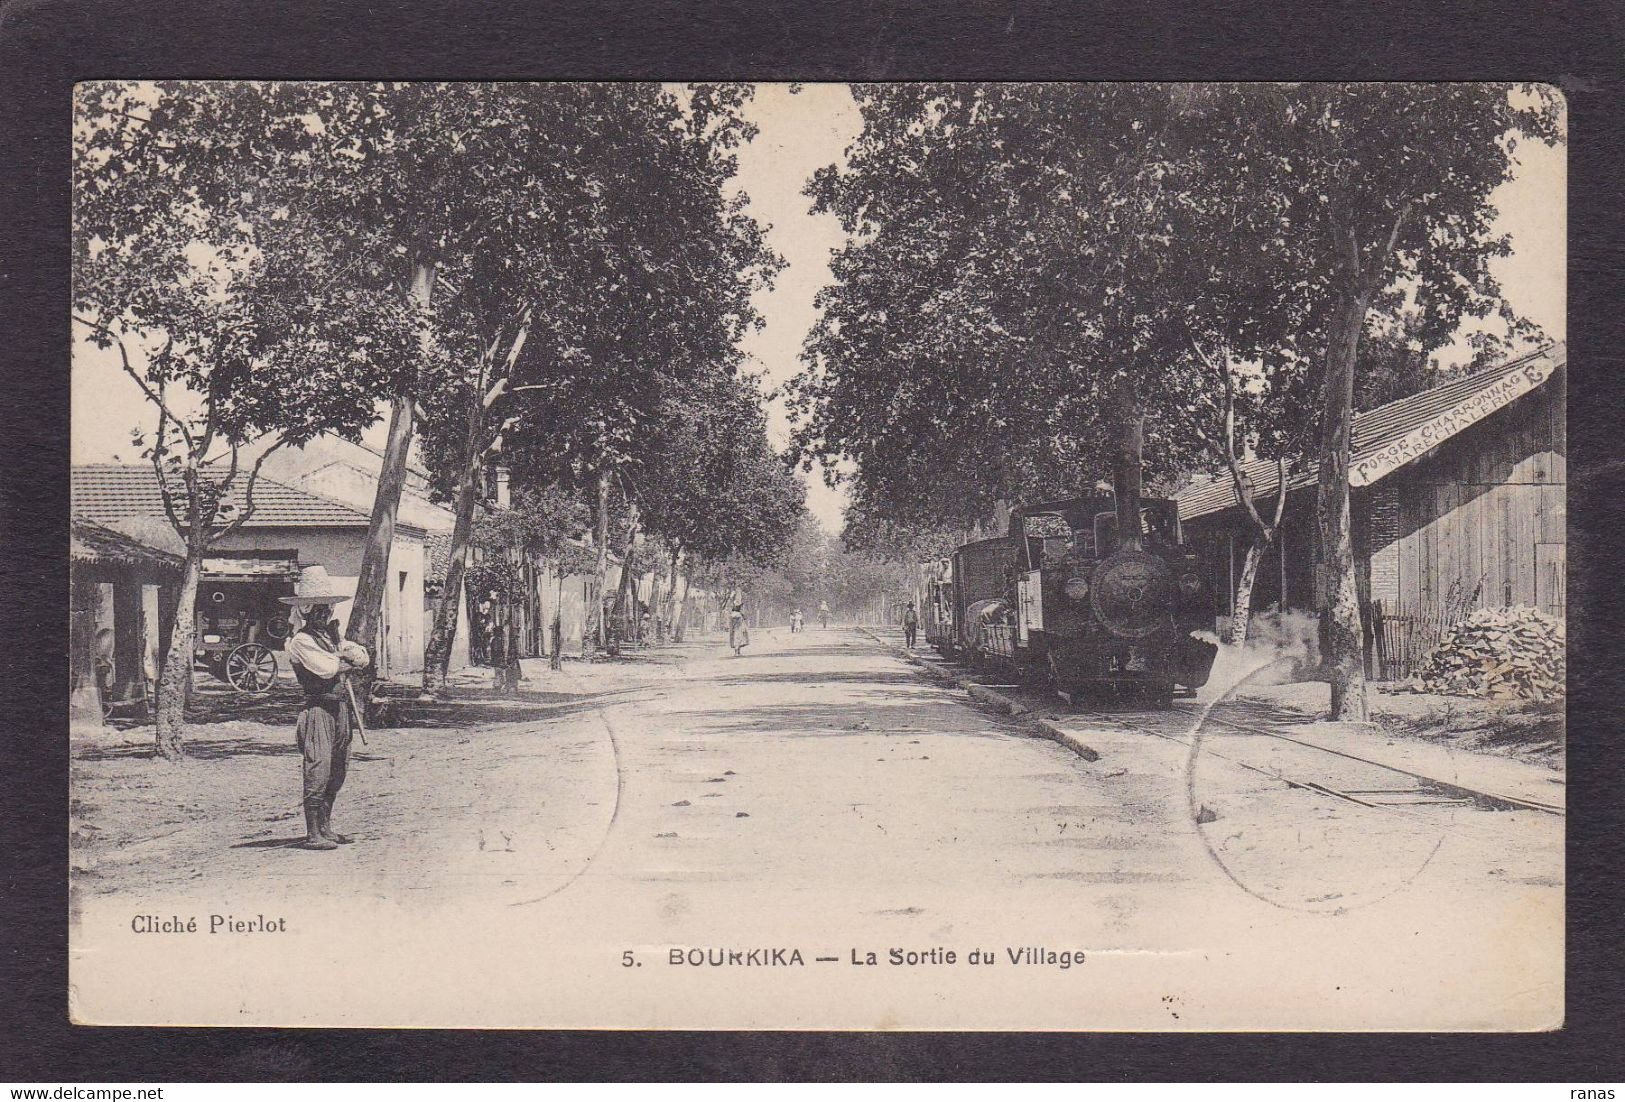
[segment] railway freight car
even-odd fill
[[[977,665],[990,655],[998,653],[999,643],[988,636],[988,632],[1000,630],[1005,599],[1016,559],[1014,545],[1006,535],[961,545],[953,554],[951,574],[951,611],[955,630],[951,648],[944,653],[960,653]],[[999,610],[996,614],[989,612],[993,607]]]
[[[946,657],[954,653],[955,627],[952,564],[951,557],[924,563],[919,566],[919,592],[921,596],[920,615],[924,637],[927,643]]]

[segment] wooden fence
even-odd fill
[[[1449,628],[1463,620],[1478,605],[1484,582],[1482,576],[1470,591],[1460,579],[1454,581],[1442,601],[1412,605],[1400,602],[1371,601],[1362,610],[1366,633],[1367,675],[1379,681],[1398,680],[1410,676],[1425,656],[1438,645]]]

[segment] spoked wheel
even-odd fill
[[[232,687],[240,692],[256,694],[268,691],[274,682],[278,671],[278,665],[274,654],[266,647],[257,643],[247,643],[234,648],[227,657],[224,669],[225,679]]]

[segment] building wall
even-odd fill
[[[424,541],[415,534],[398,531],[391,552],[383,614],[382,643],[374,657],[382,676],[397,677],[421,672],[426,638],[423,589],[424,563]],[[323,565],[339,591],[354,594],[367,532],[365,528],[292,528],[249,526],[230,534],[211,549],[215,554],[243,550],[294,550],[301,565]],[[346,625],[352,602],[343,602],[336,611],[342,625]]]
[[[1566,552],[1565,378],[1560,370],[1546,385],[1467,429],[1434,451],[1370,487],[1351,491],[1351,515],[1362,599],[1383,601],[1386,609],[1425,609],[1450,604],[1473,608],[1530,605],[1561,616],[1565,605],[1563,580]],[[1265,555],[1255,591],[1254,610],[1272,607],[1281,597],[1283,553],[1287,608],[1314,609],[1315,492],[1312,487],[1291,493],[1283,523],[1283,543]],[[1216,620],[1228,618],[1233,589],[1251,533],[1238,508],[1184,521],[1186,539],[1201,550],[1216,580]]]
[[[334,436],[324,435],[299,448],[284,448],[274,453],[266,462],[265,475],[292,486],[341,502],[370,515],[374,500],[382,458],[368,449]],[[399,507],[398,520],[431,531],[450,531],[453,523],[452,511],[429,500],[426,480],[418,471],[409,468]]]
[[[552,618],[556,609],[562,610],[561,623],[562,650],[566,654],[579,654],[587,624],[591,576],[583,574],[569,574],[561,579],[544,565],[537,573],[538,604],[540,623],[540,645],[536,651],[537,656],[550,654],[549,643]]]
[[[1413,607],[1459,606],[1487,608],[1527,604],[1561,616],[1565,605],[1563,575],[1566,556],[1566,452],[1563,381],[1560,373],[1547,386],[1478,423],[1431,454],[1374,486],[1362,509],[1369,572],[1365,578],[1371,599]]]
[[[302,490],[341,502],[370,515],[376,494],[378,461],[367,453],[363,453],[364,458],[373,460],[371,465],[341,461],[330,462],[306,471],[296,473],[284,480]],[[397,517],[398,521],[432,531],[450,531],[455,520],[451,510],[430,501],[424,492],[413,490],[409,485],[401,495]]]

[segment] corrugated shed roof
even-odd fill
[[[74,513],[102,524],[132,517],[164,517],[164,504],[157,477],[151,466],[91,464],[71,468],[71,497]],[[255,486],[255,512],[246,527],[368,527],[370,516],[346,505],[280,483],[261,475]],[[244,508],[244,487],[248,474],[240,473],[232,489],[231,502],[238,509]]]
[[[80,564],[137,568],[164,574],[179,574],[185,565],[180,556],[79,516],[74,516],[71,523],[70,554],[73,561]]]
[[[1351,469],[1434,419],[1490,391],[1534,361],[1547,357],[1557,369],[1566,365],[1566,344],[1558,343],[1497,366],[1394,401],[1356,415],[1352,426]],[[1178,497],[1182,521],[1214,513],[1240,504],[1228,472],[1189,486]],[[1278,491],[1277,464],[1272,460],[1254,460],[1241,466],[1254,488],[1255,500],[1271,498]],[[1319,465],[1312,462],[1299,468],[1288,480],[1289,493],[1317,483]],[[1474,422],[1469,422],[1432,440],[1434,446]],[[1521,392],[1495,401],[1495,409],[1516,399]]]

